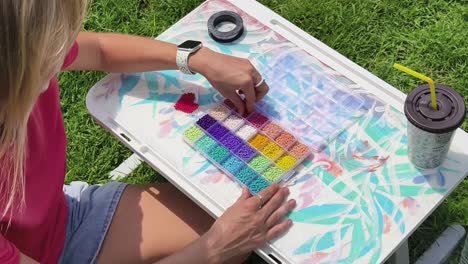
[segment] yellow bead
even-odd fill
[[[273,142],[271,142],[263,148],[262,152],[264,155],[272,160],[274,160],[283,153],[283,149],[279,146]]]
[[[279,167],[285,171],[289,170],[291,168],[296,164],[297,160],[297,159],[289,155],[284,155],[278,159],[276,163]]]
[[[252,146],[257,149],[260,149],[267,144],[269,140],[266,136],[259,134],[256,135],[256,136],[249,141]]]

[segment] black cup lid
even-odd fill
[[[463,97],[453,89],[447,86],[438,84],[435,85],[436,91],[438,109],[434,110],[431,105],[431,101],[429,85],[425,84],[418,87],[409,93],[406,99],[404,107],[404,111],[407,118],[413,125],[425,131],[433,133],[444,133],[453,131],[463,123],[466,113],[466,109]]]

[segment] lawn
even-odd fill
[[[406,93],[421,83],[391,68],[395,61],[433,77],[438,82],[451,86],[464,95],[468,95],[468,6],[464,0],[453,1],[435,0],[322,0],[318,1],[298,0],[266,0],[261,2],[312,35],[390,84]],[[69,142],[67,182],[78,180],[94,183],[104,183],[109,181],[107,174],[131,154],[123,145],[113,138],[92,120],[85,107],[85,97],[88,89],[105,75],[104,73],[88,72],[65,73],[60,76],[62,105]],[[94,0],[84,25],[86,31],[119,32],[154,37],[172,25],[202,2],[194,0]],[[413,262],[447,226],[453,223],[468,225],[468,182],[466,179],[455,191],[410,238],[411,258]],[[163,181],[152,169],[145,165],[139,167],[126,181],[136,183]],[[468,123],[464,122],[463,128],[468,130]],[[456,262],[456,256],[450,262]]]

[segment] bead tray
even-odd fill
[[[269,93],[260,101],[256,104],[256,108],[270,118],[278,122],[284,127],[290,128],[294,135],[299,138],[310,147],[313,152],[320,152],[341,133],[348,128],[369,111],[369,106],[360,92],[332,79],[329,74],[325,74],[311,66],[317,63],[309,56],[302,56],[295,53],[288,53],[278,52],[282,54],[269,59],[263,55],[253,60],[270,88]]]
[[[267,187],[271,184],[289,180],[294,173],[294,169],[311,153],[309,147],[299,140],[295,136],[260,112],[256,111],[245,117],[241,117],[228,105],[221,103],[210,109],[208,113],[201,118],[184,132],[184,140],[203,155],[225,173],[255,194]]]

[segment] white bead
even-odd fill
[[[239,129],[236,134],[241,138],[246,141],[248,140],[257,133],[257,129],[249,125],[245,125]]]
[[[209,114],[215,119],[219,121],[221,121],[223,120],[229,115],[230,111],[228,108],[220,104],[211,109]]]
[[[235,115],[230,115],[224,122],[224,124],[227,128],[231,130],[235,130],[241,126],[244,122],[243,119]]]

